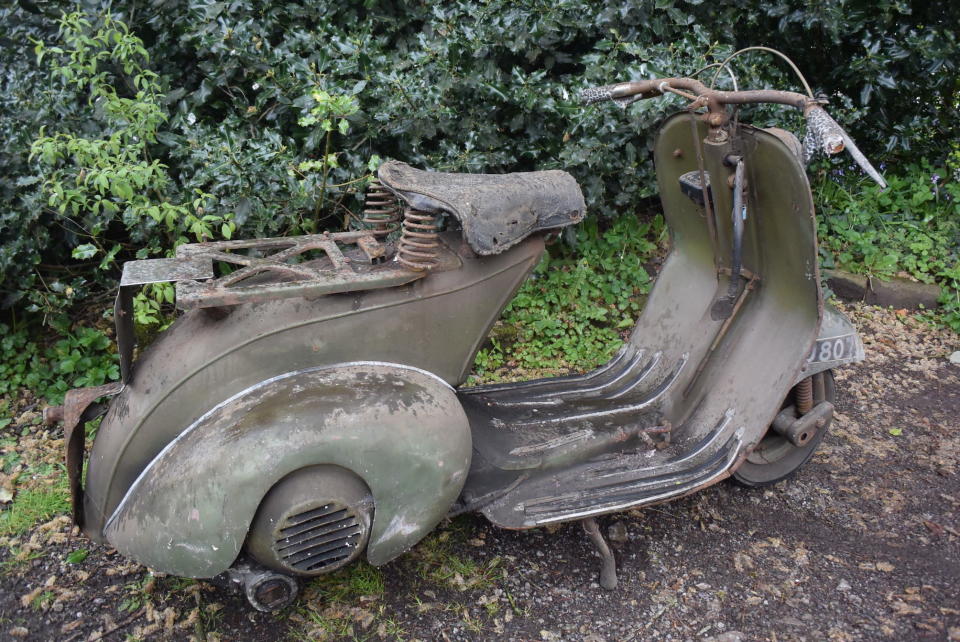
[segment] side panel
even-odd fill
[[[208,412],[166,447],[135,482],[105,527],[106,539],[121,552],[159,571],[189,577],[211,577],[225,571],[236,559],[262,497],[278,480],[307,465],[330,464],[344,467],[364,478],[374,498],[375,510],[367,558],[374,564],[383,564],[412,546],[438,524],[458,495],[470,466],[471,444],[468,422],[451,387],[437,377],[416,369],[392,364],[356,363],[291,373],[258,384]]]
[[[329,295],[313,299],[290,299],[235,306],[224,319],[196,310],[187,313],[156,340],[135,364],[134,379],[113,402],[101,425],[89,457],[83,529],[93,539],[101,542],[103,525],[141,472],[170,441],[212,408],[267,379],[320,366],[357,361],[395,362],[429,371],[454,386],[464,378],[487,331],[543,252],[543,240],[534,236],[497,257],[465,258],[460,269],[432,274],[410,285],[371,291]]]

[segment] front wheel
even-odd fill
[[[761,487],[774,484],[792,475],[811,458],[829,428],[829,422],[808,442],[801,447],[794,446],[786,437],[780,435],[770,428],[757,446],[731,477],[735,482],[745,487]],[[835,383],[832,371],[828,370],[814,375],[814,405],[825,401],[835,404]],[[781,407],[789,405],[793,398],[793,389]]]

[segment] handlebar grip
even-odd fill
[[[588,105],[607,100],[613,101],[623,108],[635,101],[661,94],[655,83],[664,81],[649,80],[647,81],[632,81],[597,87],[588,88],[581,91],[580,98],[582,103]]]
[[[804,163],[807,164],[813,156],[818,146],[828,155],[837,153],[846,149],[862,170],[884,190],[888,184],[860,150],[852,139],[820,105],[813,105],[806,110],[807,131],[804,140],[803,147]]]
[[[811,156],[816,149],[807,149],[808,147],[819,146],[825,154],[830,155],[837,154],[845,149],[845,137],[844,132],[837,122],[819,105],[813,105],[806,113],[807,134],[804,147],[805,156]]]
[[[613,89],[618,85],[607,85],[598,87],[590,87],[582,90],[580,94],[580,100],[582,104],[587,105],[593,104],[607,100],[613,100]]]

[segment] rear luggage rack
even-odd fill
[[[295,297],[305,297],[394,286],[407,283],[423,276],[398,264],[381,265],[388,251],[371,230],[298,236],[188,244],[178,246],[175,258],[127,262],[124,266],[121,287],[168,281],[177,281],[176,306],[183,310],[226,306]],[[216,261],[238,268],[229,274],[216,278],[213,266]],[[322,251],[321,259],[305,262],[307,253]]]

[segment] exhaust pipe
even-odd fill
[[[241,562],[224,573],[226,582],[233,588],[243,593],[252,607],[261,612],[268,612],[281,610],[292,603],[298,595],[299,587],[297,580],[293,577],[254,565],[249,562]]]

